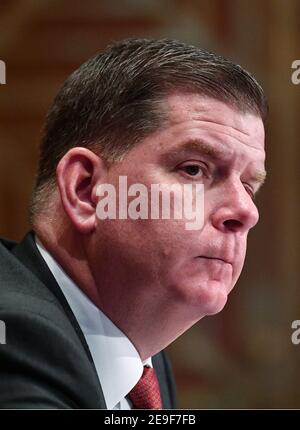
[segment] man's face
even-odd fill
[[[258,212],[251,195],[257,191],[264,176],[264,129],[262,121],[258,116],[238,112],[222,102],[194,94],[188,95],[176,94],[168,98],[169,123],[164,129],[154,133],[130,151],[122,161],[113,165],[108,172],[107,181],[117,187],[119,176],[127,176],[128,186],[135,183],[145,184],[150,191],[151,184],[204,184],[204,224],[201,230],[186,230],[186,219],[134,220],[97,220],[97,234],[98,260],[94,264],[93,271],[100,284],[107,284],[103,299],[104,303],[113,298],[117,301],[131,296],[133,304],[158,312],[167,312],[171,309],[178,312],[178,318],[190,317],[194,322],[206,315],[219,312],[223,307],[242,270],[245,257],[248,231],[258,222]],[[105,294],[111,294],[110,299]]]

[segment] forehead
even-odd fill
[[[166,100],[166,108],[168,113],[170,132],[172,128],[175,133],[183,130],[185,126],[191,130],[197,128],[212,137],[216,137],[221,143],[226,143],[229,139],[232,143],[237,142],[262,150],[264,147],[265,136],[263,123],[261,118],[251,113],[244,113],[223,102],[196,94],[172,94]]]

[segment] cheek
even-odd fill
[[[132,276],[141,280],[148,281],[161,282],[175,263],[184,245],[184,241],[180,233],[180,229],[175,221],[169,220],[104,220],[98,222],[97,230],[99,231],[98,240],[99,248],[104,249],[106,263],[113,267],[115,271],[130,272]]]

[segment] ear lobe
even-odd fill
[[[68,151],[59,162],[56,171],[57,179],[62,205],[68,217],[73,225],[80,233],[87,234],[91,233],[95,229],[96,223],[96,207],[93,194],[93,190],[95,186],[106,174],[106,168],[101,158],[87,148],[75,147]]]

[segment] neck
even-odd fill
[[[80,288],[89,298],[94,304],[98,305],[98,291],[90,270],[88,262],[85,253],[85,249],[83,245],[81,235],[75,235],[71,225],[66,224],[65,220],[60,221],[56,220],[51,221],[47,220],[40,220],[34,227],[37,236],[44,247],[53,257],[66,273]]]

